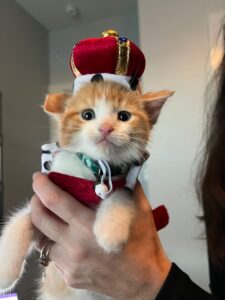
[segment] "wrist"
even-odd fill
[[[143,283],[132,300],[140,299],[141,300],[151,300],[156,299],[157,296],[163,286],[164,283],[170,271],[172,264],[167,257],[163,258],[158,261],[153,265],[152,264],[149,270],[149,274],[150,274]]]
[[[150,299],[156,299],[156,298],[164,284],[166,280],[171,269],[172,265],[172,264],[167,257],[159,262],[158,261],[154,271],[152,271],[150,280],[149,281],[149,288],[151,285],[151,297]],[[148,299],[150,298],[146,298],[146,299],[150,300]],[[144,297],[143,300],[145,299]]]

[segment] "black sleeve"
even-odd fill
[[[170,271],[167,278],[156,299],[157,300],[211,300],[216,299],[211,295],[206,292],[198,286],[182,271],[173,263]]]
[[[210,282],[210,287],[213,294],[214,295],[220,300],[224,300],[225,298],[225,267],[220,265],[216,265],[210,262],[209,263]]]

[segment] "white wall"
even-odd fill
[[[50,33],[50,47],[49,51],[50,69],[50,82],[51,90],[62,86],[71,86],[71,92],[74,78],[71,71],[69,66],[69,62],[71,51],[75,43],[76,43],[83,39],[90,37],[100,37],[103,31],[109,29],[114,29],[118,31],[120,35],[127,36],[132,40],[137,43],[139,42],[138,33],[138,21],[137,12],[124,15],[111,17],[112,18],[102,19],[94,22],[84,23],[79,23],[75,26],[70,28],[60,30],[52,31]]]
[[[209,40],[209,14],[225,11],[225,0],[171,0],[167,1],[159,0],[138,0],[139,8],[140,32],[140,41],[147,60],[147,65],[144,77],[144,90],[172,89],[176,91],[176,95],[170,99],[164,108],[154,132],[150,149],[151,155],[150,159],[143,174],[146,190],[153,206],[163,203],[168,207],[171,219],[168,227],[160,233],[164,245],[170,258],[174,261],[200,285],[206,289],[208,288],[208,271],[205,241],[201,239],[204,228],[196,218],[201,213],[195,194],[194,184],[197,167],[199,146],[202,135],[203,126],[203,113],[206,101],[204,94],[208,78]]]

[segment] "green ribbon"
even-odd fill
[[[142,162],[138,162],[134,161],[134,162],[130,164],[123,163],[122,162],[120,166],[110,165],[109,164],[110,168],[112,177],[115,176],[126,176],[131,166],[140,165],[141,165],[148,159],[149,155],[150,154],[146,151],[143,156]],[[94,160],[87,155],[83,153],[79,153],[79,151],[76,155],[81,161],[94,175],[99,181],[100,177],[101,179],[102,171],[99,165],[98,161]]]
[[[87,168],[91,170],[94,175],[98,178],[100,177],[101,173],[101,169],[97,161],[96,161],[92,159],[88,156],[82,153],[76,153],[76,155]]]
[[[101,169],[98,163],[98,161],[94,160],[85,154],[81,153],[76,153],[76,155],[87,168],[94,174],[96,178],[101,178],[99,177],[103,174],[102,173]],[[130,165],[129,165],[122,163],[121,166],[116,166],[110,165],[111,172],[112,176],[126,175],[128,172],[130,168]]]

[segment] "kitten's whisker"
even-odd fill
[[[144,151],[140,151],[140,148],[138,148],[134,145],[132,144],[128,145],[140,156],[144,157],[142,152]]]
[[[128,163],[126,162],[129,161],[130,155],[130,149],[127,149],[126,145],[125,147],[124,145],[122,149],[123,151],[126,155],[127,158],[123,160],[124,163]],[[139,158],[140,156],[140,152],[135,149],[132,150],[136,153],[137,153],[137,157],[136,155],[135,158],[138,162],[141,162],[141,159]]]
[[[137,141],[142,143],[143,145],[144,141],[142,138],[131,137],[130,140],[131,141]]]
[[[140,162],[145,158],[144,153],[145,148],[143,147],[138,147],[136,144],[132,143],[127,143],[127,144],[123,146],[125,146],[124,149],[125,153],[126,151],[128,154],[130,149],[126,149],[129,145],[135,153],[137,153],[140,158],[139,160],[138,158],[138,162]]]
[[[144,145],[140,145],[136,143],[132,142],[134,141],[129,141],[127,144],[135,146],[136,148],[141,150],[145,150],[145,146]]]
[[[129,144],[125,145],[122,147],[123,152],[124,152],[129,159],[130,155],[130,147],[129,150],[127,146],[131,146],[131,147],[134,152],[135,153],[136,153],[138,158],[136,158],[138,162],[141,162],[142,159],[140,159],[144,157],[143,156],[139,150],[134,147],[132,146],[134,145],[127,145]]]

